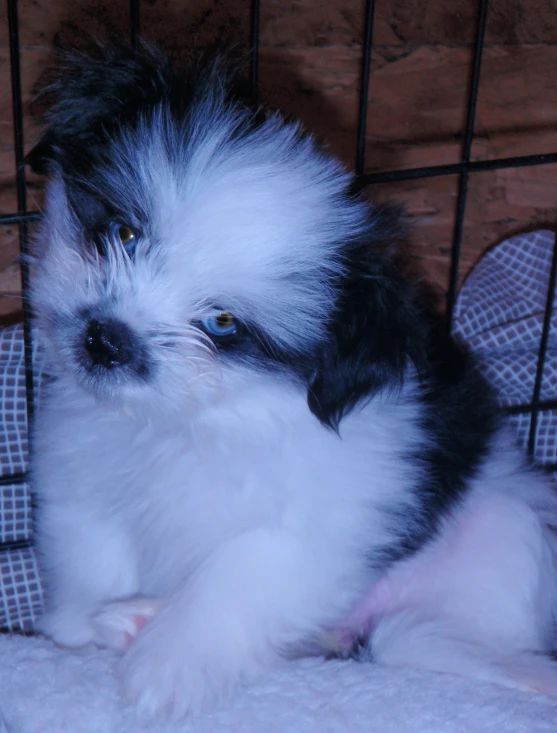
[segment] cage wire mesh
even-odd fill
[[[34,398],[41,377],[34,365],[28,294],[28,266],[23,256],[21,266],[24,326],[4,330],[0,339],[0,400],[4,417],[3,436],[0,447],[0,626],[3,631],[31,631],[42,601],[36,558],[32,547],[32,493],[27,470],[29,453],[28,426],[32,422]],[[470,174],[493,170],[557,163],[557,153],[494,158],[487,160],[472,160],[471,156],[485,37],[488,0],[478,1],[473,57],[469,73],[465,127],[460,158],[456,163],[398,170],[366,173],[365,142],[368,107],[373,98],[370,78],[375,8],[375,0],[366,0],[362,28],[358,108],[354,167],[360,186],[433,177],[458,176],[458,186],[446,300],[447,324],[450,329],[455,309],[467,196]],[[40,214],[27,210],[24,152],[20,41],[17,0],[6,0],[8,25],[17,213],[0,214],[0,226],[17,225],[22,255],[27,251],[29,224],[39,219]],[[532,454],[536,445],[540,415],[557,409],[557,398],[542,393],[542,383],[552,319],[554,291],[557,279],[557,247],[554,238],[541,333],[537,350],[534,385],[530,400],[506,408],[507,412],[521,420],[527,435],[527,448]],[[250,15],[250,56],[249,79],[254,99],[258,90],[260,0],[252,0]],[[131,0],[129,5],[130,41],[137,44],[141,31],[140,0]],[[549,464],[548,469],[556,470],[557,466]]]

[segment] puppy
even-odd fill
[[[352,178],[297,125],[248,104],[218,61],[183,70],[174,68],[162,53],[144,45],[138,49],[106,47],[93,55],[69,54],[45,94],[52,100],[43,136],[28,158],[34,169],[49,175],[45,216],[32,253],[32,302],[51,377],[36,422],[33,476],[39,504],[37,535],[47,602],[41,630],[63,647],[103,644],[123,650],[120,669],[125,694],[148,714],[170,707],[177,716],[212,706],[223,693],[289,657],[304,654],[337,655],[458,674],[556,696],[557,664],[553,659],[557,602],[557,499],[551,484],[527,462],[499,422],[492,395],[469,358],[443,336],[381,251],[398,227],[386,209],[370,206],[353,193]]]

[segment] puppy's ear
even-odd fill
[[[340,422],[358,403],[363,403],[383,388],[396,387],[402,383],[405,371],[412,364],[421,372],[426,362],[428,328],[417,305],[411,288],[398,274],[389,261],[374,253],[370,246],[362,245],[349,253],[346,275],[339,284],[338,305],[329,325],[328,335],[318,350],[316,365],[308,384],[308,404],[310,409],[323,424],[337,431]]]
[[[132,116],[155,106],[173,83],[173,72],[167,57],[157,48],[142,43],[137,50],[129,46],[104,45],[99,43],[88,53],[75,49],[59,49],[53,71],[48,72],[33,102],[34,107],[46,107],[47,111],[42,116],[46,130],[36,145],[27,155],[26,161],[34,171],[43,174],[64,168],[67,163],[72,169],[81,158],[93,159],[98,150],[115,129],[124,125]]]

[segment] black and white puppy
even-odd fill
[[[143,45],[138,51],[109,47],[92,56],[70,54],[47,92],[53,99],[43,136],[29,157],[34,168],[49,175],[45,217],[32,252],[32,300],[52,379],[36,422],[34,480],[40,504],[37,537],[48,604],[41,629],[60,645],[106,644],[123,650],[121,673],[126,694],[148,713],[169,706],[178,714],[199,710],[236,684],[287,657],[307,653],[351,655],[390,665],[410,665],[557,695],[557,663],[552,661],[557,603],[557,501],[552,486],[526,462],[498,422],[492,396],[469,359],[447,340],[443,343],[409,288],[379,251],[394,229],[388,214],[351,193],[352,178],[299,127],[276,114],[253,109],[236,95],[219,61],[182,73],[158,51]]]

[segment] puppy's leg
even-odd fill
[[[242,679],[253,677],[261,667],[279,658],[283,647],[323,630],[323,617],[339,602],[344,592],[329,579],[334,570],[327,574],[314,563],[319,552],[313,553],[299,542],[276,531],[253,530],[224,545],[204,563],[182,591],[175,595],[141,631],[122,659],[121,671],[126,692],[144,714],[153,714],[169,705],[176,716],[198,710],[219,698]]]
[[[434,547],[418,556],[405,567],[405,579],[394,572],[391,582],[398,585],[393,594],[399,601],[399,608],[385,609],[371,636],[370,643],[373,656],[377,661],[395,665],[403,664],[473,677],[521,689],[557,696],[557,663],[550,656],[555,647],[555,611],[557,607],[557,569],[555,536],[527,504],[503,495],[491,495],[472,502]],[[408,581],[409,592],[402,588]]]
[[[123,530],[113,521],[96,518],[93,512],[81,507],[47,505],[42,507],[37,540],[46,598],[45,612],[38,625],[40,631],[62,646],[77,647],[93,642],[104,643],[92,623],[93,616],[106,601],[132,596],[137,593],[137,574],[130,545]]]
[[[557,662],[542,653],[524,652],[507,654],[467,637],[465,630],[450,626],[449,622],[442,618],[427,619],[411,612],[404,612],[384,619],[377,626],[370,640],[370,653],[374,661],[391,666],[407,666],[463,676],[522,690],[557,697]],[[366,660],[366,650],[360,656]]]

